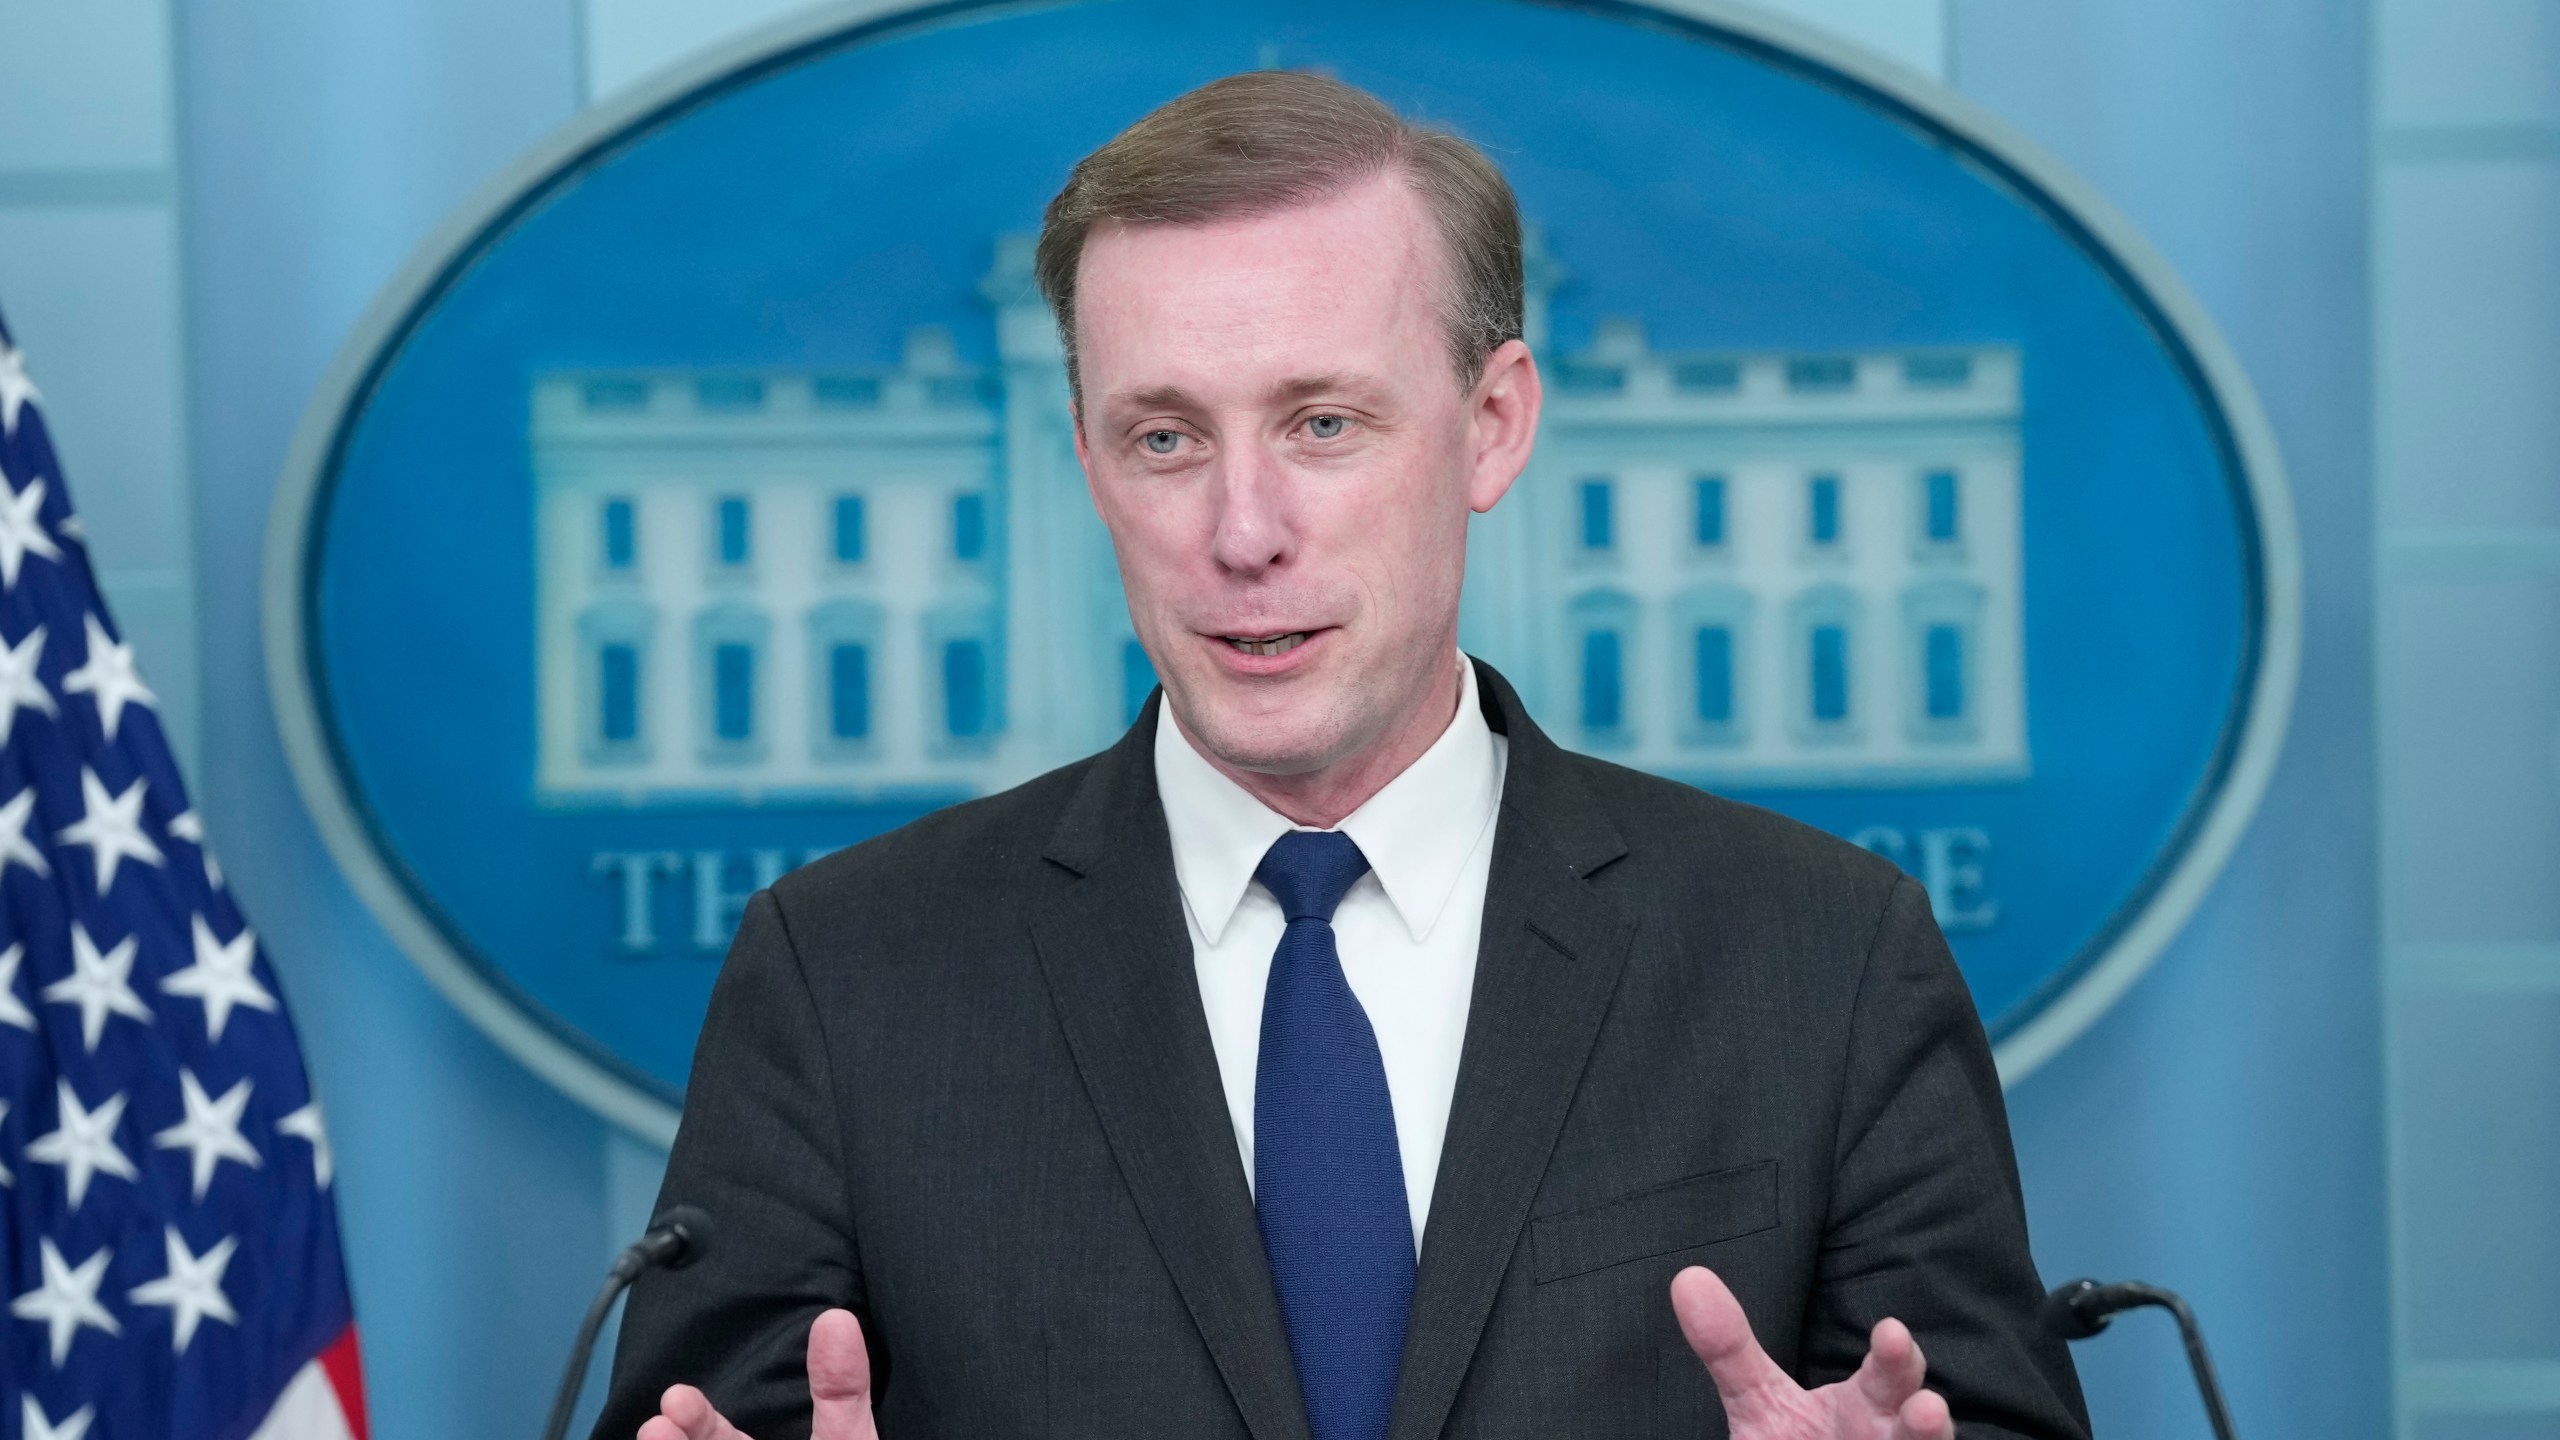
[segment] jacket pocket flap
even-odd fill
[[[1543,1284],[1611,1266],[1713,1244],[1778,1226],[1776,1161],[1765,1161],[1681,1179],[1577,1210],[1536,1218],[1532,1224],[1536,1282]]]

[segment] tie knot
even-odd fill
[[[1371,866],[1354,841],[1338,831],[1291,831],[1274,842],[1257,869],[1256,876],[1273,895],[1290,923],[1310,919],[1329,922],[1342,897]]]

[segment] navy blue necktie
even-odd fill
[[[1255,872],[1288,919],[1270,969],[1261,1023],[1254,1110],[1255,1198],[1259,1223],[1314,1440],[1382,1440],[1387,1431],[1415,1281],[1415,1245],[1391,1098],[1375,1033],[1341,966],[1331,917],[1338,903],[1370,865],[1351,838],[1339,833],[1298,831],[1276,841]]]

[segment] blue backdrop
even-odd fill
[[[1997,839],[1997,922],[1951,938],[1996,1041],[2099,954],[2148,898],[2163,851],[2217,789],[2250,673],[2254,516],[2176,357],[2096,258],[1987,173],[1877,109],[1703,40],[1677,41],[1598,12],[1447,3],[1253,4],[1120,0],[944,25],[831,52],[710,102],[581,168],[498,231],[404,336],[350,427],[309,561],[316,683],[360,806],[459,945],[672,1099],[716,968],[703,956],[653,962],[616,946],[621,893],[590,875],[595,853],[832,848],[913,818],[913,805],[696,801],[687,812],[534,807],[534,506],[528,399],[535,376],[576,367],[819,367],[885,363],[910,326],[948,327],[967,361],[993,363],[993,321],[977,292],[997,235],[1036,228],[1039,206],[1074,158],[1168,95],[1222,73],[1265,37],[1479,140],[1500,156],[1568,278],[1552,309],[1557,349],[1579,350],[1603,316],[1640,315],[1663,350],[1815,350],[2001,343],[2024,353],[2025,658],[2031,774],[1955,785],[1773,789],[1741,779],[1717,787],[1845,834],[1962,824]],[[1463,636],[1471,651],[1509,667],[1526,643],[1492,630]],[[1570,740],[1574,717],[1551,706],[1540,719]]]

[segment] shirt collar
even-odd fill
[[[1473,666],[1460,654],[1461,694],[1452,722],[1432,746],[1336,827],[1355,841],[1415,944],[1429,938],[1477,846],[1483,844],[1498,808],[1504,768],[1500,744],[1482,715]],[[1271,844],[1295,826],[1206,761],[1182,733],[1169,705],[1161,706],[1153,751],[1159,791],[1166,816],[1177,879],[1193,921],[1212,945],[1220,942]]]

